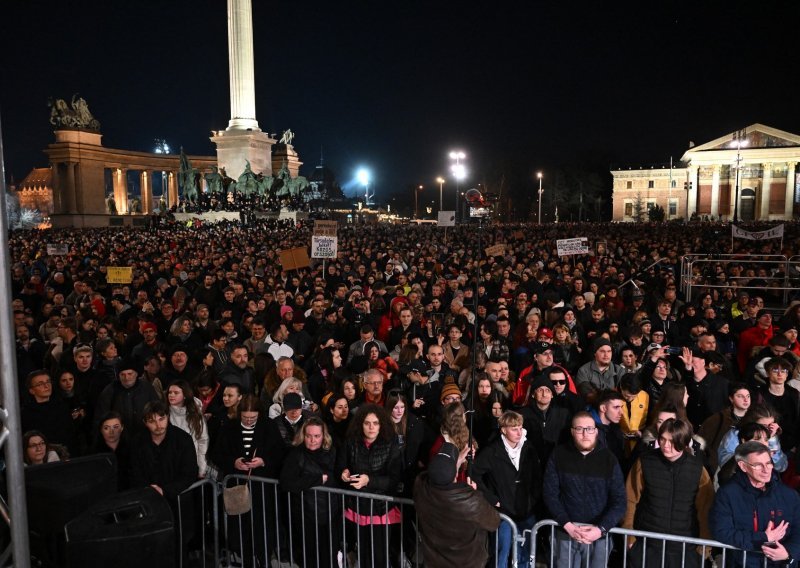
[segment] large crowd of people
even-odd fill
[[[561,525],[553,546],[560,566],[606,565],[613,540],[602,538],[615,527],[714,539],[751,551],[746,563],[783,565],[800,559],[796,453],[800,432],[800,298],[795,267],[773,259],[798,253],[800,225],[787,223],[783,241],[730,241],[730,226],[718,223],[631,225],[620,224],[490,225],[480,233],[473,224],[445,231],[431,226],[341,225],[337,259],[289,271],[281,269],[278,251],[310,243],[311,224],[257,220],[247,227],[232,223],[188,227],[171,222],[153,228],[27,231],[10,234],[12,300],[26,465],[30,466],[95,453],[116,454],[120,488],[152,487],[174,506],[180,493],[196,480],[242,473],[279,480],[281,490],[294,493],[319,486],[426,499],[420,515],[439,515],[449,501],[455,510],[472,511],[482,530],[494,530],[493,510],[510,516],[521,533],[546,517]],[[324,518],[343,516],[358,534],[359,551],[381,566],[399,563],[396,539],[373,538],[375,525],[399,526],[407,521],[388,501],[366,506],[357,498],[340,509],[313,499],[298,504]],[[456,537],[451,526],[421,519],[426,566],[449,566],[464,553],[442,554]],[[337,542],[294,540],[309,565],[337,566]],[[528,566],[529,547],[514,542],[505,522],[497,531],[493,563],[506,567],[513,546],[519,546],[520,566]],[[663,549],[667,565],[699,565],[702,557],[676,543]],[[586,254],[558,257],[557,239],[585,236],[592,245]],[[630,539],[631,561],[661,557],[660,543]],[[109,283],[108,267],[131,266],[131,283]],[[486,563],[488,548],[483,543],[466,558]],[[66,256],[48,256],[47,244],[67,245]],[[680,278],[688,254],[705,257]],[[504,254],[488,257],[484,247],[504,244]],[[277,512],[262,516],[264,523],[288,522]]]

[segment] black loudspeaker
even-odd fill
[[[63,535],[63,530],[66,523],[85,511],[92,505],[117,492],[117,468],[116,457],[112,454],[101,454],[64,461],[34,466],[25,469],[26,496],[29,520],[29,528],[43,537]]]
[[[107,568],[111,565],[115,568],[173,568],[175,564],[175,538],[172,512],[166,500],[152,488],[144,488],[120,493],[94,505],[87,511],[68,523],[65,529],[67,566],[71,568]]]

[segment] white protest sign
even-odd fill
[[[556,241],[557,247],[557,252],[558,256],[563,256],[585,254],[589,253],[588,239],[584,237],[579,238],[563,239],[559,239]]]
[[[784,224],[782,224],[765,231],[761,231],[757,232],[744,230],[732,224],[732,237],[737,238],[751,240],[765,240],[778,238],[782,239],[784,235]]]
[[[338,238],[334,236],[328,236],[312,235],[311,258],[333,259],[337,257],[338,242]]]
[[[438,226],[443,227],[451,227],[455,226],[455,211],[438,211]]]
[[[69,250],[68,245],[64,244],[47,244],[46,251],[48,256],[63,256],[68,254]]]

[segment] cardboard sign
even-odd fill
[[[336,237],[338,230],[338,221],[316,220],[314,224],[313,235],[318,236],[327,236]]]
[[[46,251],[48,256],[63,256],[68,254],[69,250],[68,245],[64,244],[46,244]]]
[[[485,249],[485,252],[488,258],[489,257],[504,256],[506,244],[497,244],[492,246]]]
[[[112,284],[131,284],[133,272],[133,267],[107,267],[107,273],[106,282]]]
[[[513,236],[516,240],[523,240],[525,239],[525,235],[523,231],[521,230],[518,230],[514,231]]]
[[[557,247],[557,252],[558,256],[563,256],[585,254],[589,253],[588,239],[584,237],[579,238],[563,239],[559,239],[556,241]]]
[[[455,226],[455,211],[438,211],[438,226],[443,227],[451,227]]]
[[[279,253],[280,261],[283,269],[287,271],[310,266],[310,259],[307,251],[305,247],[299,247],[295,248],[282,250]]]
[[[336,236],[330,236],[312,235],[311,258],[333,259],[337,257],[338,239]]]
[[[297,215],[297,211],[290,211],[286,209],[281,209],[279,213],[278,220],[287,220],[296,221]]]

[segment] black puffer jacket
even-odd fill
[[[332,497],[328,499],[327,493],[312,491],[313,487],[331,487],[336,485],[335,469],[336,459],[336,450],[334,446],[328,450],[320,449],[312,452],[302,445],[293,449],[286,458],[281,471],[280,482],[280,489],[292,493],[303,492],[302,502],[307,522],[323,525],[328,525],[328,518],[335,519],[340,509],[340,499]],[[291,501],[293,512],[293,519],[298,521],[302,518],[300,512],[300,499],[293,495]],[[322,475],[328,475],[327,481],[323,483]]]

